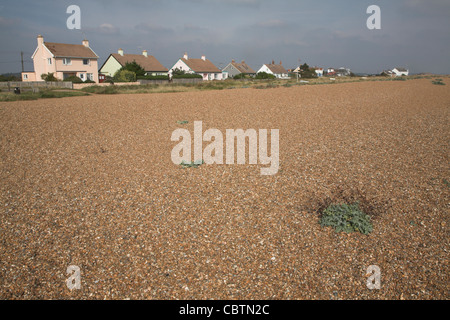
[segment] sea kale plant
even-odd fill
[[[354,232],[359,232],[366,235],[372,232],[373,228],[370,217],[361,210],[358,202],[351,204],[333,204],[327,207],[322,214],[320,222],[321,226],[330,226],[334,228],[336,232],[345,232],[349,233]]]

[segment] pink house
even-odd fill
[[[63,80],[71,76],[76,76],[80,78],[84,81],[89,80],[99,83],[98,72],[98,55],[89,47],[89,41],[83,40],[81,45],[44,42],[43,38],[40,34],[37,38],[37,47],[32,57],[34,64],[34,72],[22,72],[22,81],[43,81],[40,75],[51,73],[59,80]]]

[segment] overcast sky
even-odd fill
[[[123,48],[125,53],[141,53],[144,48],[169,69],[186,50],[191,58],[199,58],[203,54],[219,67],[223,67],[233,59],[240,61],[244,60],[255,69],[274,60],[288,68],[295,67],[300,59],[312,66],[331,67],[349,67],[355,72],[376,73],[399,66],[409,68],[412,73],[428,72],[450,74],[450,1],[446,0],[226,0],[66,0],[59,1],[42,0],[0,0],[0,73],[21,72],[20,51],[24,52],[26,71],[33,71],[31,56],[36,47],[36,35],[43,34],[45,42],[80,43],[83,38],[88,38],[91,47],[100,57],[99,68],[110,53],[116,53],[119,48]],[[81,9],[81,30],[70,30],[65,26],[69,15],[65,12],[69,5],[78,5]],[[365,24],[369,16],[366,11],[370,5],[378,5],[381,9],[381,30],[369,30]]]

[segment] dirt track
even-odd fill
[[[0,209],[0,299],[360,299],[449,299],[449,140],[450,82],[445,86],[432,85],[430,80],[400,81],[307,86],[261,90],[251,89],[159,94],[95,96],[6,103],[0,103]],[[175,143],[170,141],[171,133],[180,126],[192,131],[195,120],[203,121],[203,129],[280,129],[280,170],[276,176],[261,176],[258,165],[215,165],[184,169],[172,163],[170,156]],[[374,220],[374,230],[368,237],[361,234],[340,234],[318,225],[317,203],[341,189],[361,192],[382,211]],[[82,288],[71,292],[66,286],[68,265],[78,265],[81,270]],[[369,290],[366,285],[366,270],[371,264],[381,267],[381,290]],[[189,120],[189,125],[178,125],[179,120]]]

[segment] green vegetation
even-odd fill
[[[55,82],[59,80],[54,76],[54,74],[52,73],[46,73],[48,74],[43,74],[41,75],[41,79],[47,82]]]
[[[256,74],[255,79],[276,79],[276,77],[272,74],[271,74],[264,72],[260,72]]]
[[[321,226],[330,226],[334,228],[336,232],[345,232],[349,233],[354,232],[358,232],[362,233],[366,235],[372,232],[373,228],[370,217],[363,212],[360,208],[358,202],[351,204],[338,204],[340,205],[333,204],[328,207],[322,214],[320,221]]]
[[[221,81],[203,81],[192,83],[171,83],[167,82],[158,84],[154,83],[138,85],[136,84],[114,85],[114,80],[112,84],[107,86],[93,85],[79,90],[67,91],[66,89],[64,94],[60,93],[49,93],[51,97],[86,95],[87,94],[134,94],[165,93],[174,93],[196,91],[234,89],[252,88],[255,89],[268,89],[281,87],[288,88],[292,88],[305,85],[316,85],[374,81],[391,81],[394,79],[379,76],[362,78],[360,77],[337,77],[333,82],[326,76],[318,78],[310,79],[306,82],[303,80],[299,81],[295,79],[244,79],[229,79]],[[22,85],[22,95],[15,95],[11,92],[7,93],[0,93],[0,101],[28,100],[41,98],[48,93],[33,93],[27,92],[33,88]],[[400,78],[403,81],[413,79],[428,79],[442,82],[442,79],[436,79],[435,75],[417,75]],[[56,91],[59,89],[53,88],[51,89],[40,89],[47,91]],[[440,76],[445,80],[448,76]],[[106,82],[113,79],[108,77]],[[8,87],[4,86],[3,91]],[[85,83],[92,82],[87,80]],[[198,76],[196,75],[187,75],[190,76]]]
[[[139,76],[138,75],[137,80],[168,80],[168,76],[166,75],[161,75],[153,76],[149,75],[147,76]]]
[[[306,63],[304,63],[304,64],[300,66],[300,74],[302,79],[311,79],[318,78],[316,73],[314,69],[309,67],[310,66]]]
[[[249,74],[241,73],[236,75],[232,78],[236,80],[243,79],[251,79],[254,77],[247,75]]]
[[[136,77],[141,77],[146,75],[146,72],[144,68],[135,61],[127,63],[126,63],[124,67],[121,68],[121,70],[125,70],[130,71],[135,73]]]
[[[189,123],[189,121],[185,120],[181,121],[177,121],[177,124],[183,125]]]
[[[46,98],[61,98],[65,97],[84,96],[88,95],[87,93],[79,91],[71,90],[57,91],[59,90],[44,90],[39,92],[23,92],[20,94],[15,94],[11,92],[4,93],[0,93],[0,101],[13,101],[34,100]]]
[[[445,84],[442,79],[436,79],[432,81],[432,84],[437,85],[445,85]]]
[[[83,80],[80,78],[76,76],[70,76],[63,80],[64,81],[75,83],[83,83]]]
[[[95,85],[93,86],[86,87],[82,89],[81,90],[81,91],[89,93],[102,94],[115,94],[119,93],[118,87],[113,85],[107,86],[99,86]]]
[[[448,187],[450,187],[450,182],[448,180],[444,179],[443,178],[443,183]]]
[[[21,77],[15,74],[3,74],[1,75],[0,76],[0,82],[6,82],[10,81],[13,82],[22,81]]]
[[[205,163],[202,159],[201,161],[187,162],[183,161],[180,165],[184,168],[197,168]]]
[[[122,68],[116,72],[113,78],[115,82],[135,82],[136,80],[136,73],[132,71],[128,70]]]
[[[173,75],[173,79],[196,79],[196,78],[200,79],[204,78],[200,75],[196,74],[183,74],[181,75]]]
[[[172,78],[175,79],[188,79],[203,78],[201,75],[195,74],[186,73],[185,71],[179,68],[176,68],[172,70]]]

